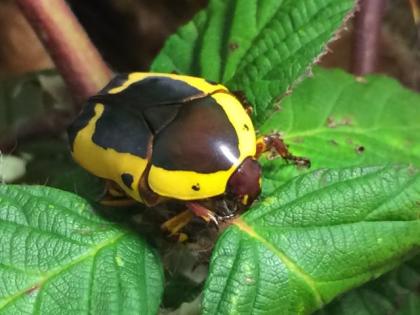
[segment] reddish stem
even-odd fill
[[[111,78],[112,72],[104,61],[84,30],[64,0],[16,0],[22,11],[36,32],[51,56],[58,70],[64,78],[78,105],[82,104],[89,96],[93,95],[105,85]]]
[[[408,0],[409,4],[410,4],[414,21],[416,24],[417,26],[420,22],[420,4],[418,0]]]
[[[381,30],[381,24],[386,3],[386,0],[360,0],[360,10],[357,14],[355,20],[354,43],[352,61],[352,72],[356,75],[363,75],[374,72],[376,70],[380,32]]]
[[[80,105],[89,97],[93,95],[105,85],[112,78],[112,72],[96,49],[64,0],[16,0],[23,13],[36,32],[54,61],[58,70],[66,82],[76,102],[76,110],[80,109]],[[35,118],[23,123],[13,133],[0,136],[0,150],[4,152],[12,151],[19,141],[30,139],[34,137],[61,133],[71,121],[67,114],[57,110],[53,110],[42,117]]]

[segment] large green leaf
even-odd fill
[[[294,90],[293,94],[282,100],[280,110],[274,114],[260,128],[261,133],[280,132],[294,154],[304,156],[312,161],[312,169],[385,164],[386,163],[411,163],[420,167],[420,95],[403,87],[395,80],[380,76],[369,76],[362,79],[358,79],[340,70],[324,70],[317,67],[314,77],[306,80]],[[265,187],[267,193],[288,179],[298,174],[294,166],[285,166],[284,162],[278,159],[264,163]]]
[[[320,315],[381,315],[385,314],[392,315],[418,315],[420,308],[420,255],[405,264],[376,280],[350,292],[341,297],[329,305],[323,310],[315,314]]]
[[[156,315],[163,289],[163,274],[159,259],[146,243],[137,236],[100,219],[86,202],[77,196],[54,189],[38,186],[11,186],[1,185],[0,190],[0,314],[151,314]]]
[[[273,99],[286,92],[291,85],[304,74],[308,67],[322,51],[325,45],[353,7],[354,0],[321,0],[317,1],[299,0],[211,0],[207,9],[199,13],[191,22],[184,26],[168,40],[151,67],[153,71],[172,72],[201,76],[211,80],[225,83],[232,89],[243,90],[254,105],[259,119],[263,119],[269,106],[273,104]]]
[[[420,247],[420,175],[413,168],[391,167],[371,167],[337,170],[320,170],[295,178],[263,201],[228,228],[218,241],[212,257],[209,276],[205,288],[203,305],[205,314],[307,314],[322,307],[338,295],[377,277],[396,266],[408,255],[416,253]]]

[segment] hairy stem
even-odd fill
[[[88,37],[86,33],[64,0],[16,0],[22,11],[36,32],[51,56],[58,70],[67,84],[78,106],[84,102],[88,97],[94,94],[106,84],[112,76],[112,72],[100,55]]]
[[[416,25],[420,24],[420,4],[419,0],[408,0],[409,4],[410,4],[413,17],[414,21],[416,24]]]
[[[352,63],[352,72],[356,75],[365,75],[374,72],[376,68],[378,56],[378,49],[382,20],[386,3],[386,0],[360,0],[360,10],[357,14],[355,20],[354,42],[353,46]]]
[[[64,0],[16,0],[23,13],[33,28],[51,56],[58,70],[67,84],[75,101],[76,111],[78,111],[85,100],[103,87],[112,78],[112,72],[89,39],[86,33]],[[0,138],[0,150],[4,152],[11,152],[21,142],[35,137],[61,133],[68,125],[71,119],[65,112],[53,110],[43,116],[34,118],[21,125],[9,134],[3,134]]]

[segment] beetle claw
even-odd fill
[[[203,220],[207,222],[207,223],[212,222],[218,227],[218,221],[217,217],[212,211],[201,205],[195,202],[189,202],[186,204],[189,210],[197,216],[202,218]]]
[[[210,212],[206,215],[208,216],[201,216],[201,218],[203,218],[206,222],[210,222],[211,220],[217,227],[218,225],[218,220],[216,216],[211,212]]]
[[[289,152],[288,147],[283,141],[279,134],[271,134],[257,139],[257,144],[256,153],[255,157],[258,159],[264,152],[271,152],[272,154],[271,159],[277,155],[281,156],[286,162],[290,162],[294,164],[299,167],[309,168],[311,164],[309,159],[303,157],[295,156]]]

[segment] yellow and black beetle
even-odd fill
[[[108,191],[110,195],[117,196],[127,195],[135,200],[150,206],[169,200],[185,201],[191,217],[193,213],[208,221],[212,220],[217,222],[217,214],[205,207],[202,202],[217,197],[229,198],[244,208],[249,206],[259,195],[261,188],[261,169],[256,159],[261,153],[273,148],[284,158],[305,164],[307,160],[290,155],[280,138],[274,135],[263,137],[257,141],[253,125],[241,97],[229,91],[225,86],[200,78],[174,74],[148,73],[132,73],[125,75],[117,75],[98,95],[91,97],[68,131],[73,158],[84,168],[95,175],[108,180]]]

